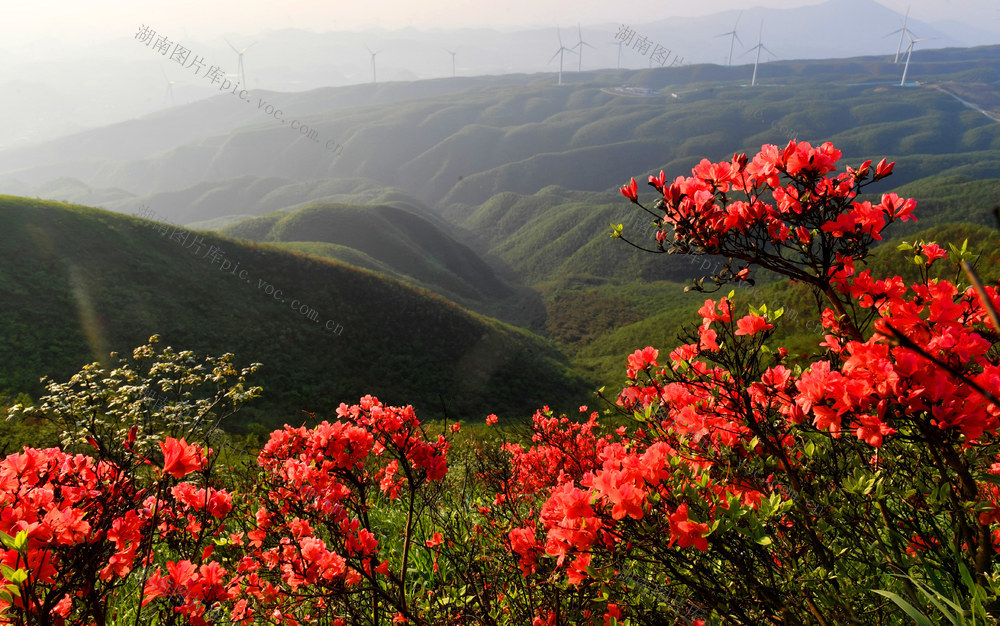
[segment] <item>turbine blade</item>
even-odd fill
[[[229,40],[224,38],[224,39],[234,52],[238,52],[236,53],[239,54],[239,50],[228,41]]]
[[[563,49],[564,48],[561,48],[550,58],[549,63],[562,53]]]

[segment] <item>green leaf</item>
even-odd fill
[[[896,594],[885,590],[873,590],[874,592],[887,598],[896,604],[912,619],[920,626],[934,626],[933,622],[911,605]]]
[[[19,531],[14,539],[13,549],[23,552],[28,540],[28,533],[24,530]]]
[[[5,564],[0,564],[0,574],[9,581],[13,581],[17,572],[9,566]]]
[[[950,601],[938,592],[931,590],[924,585],[911,578],[911,582],[920,589],[921,592],[925,594],[930,602],[953,624],[961,624],[961,621],[941,604],[943,602],[960,613],[964,613],[963,609],[955,603]]]

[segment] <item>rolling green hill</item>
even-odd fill
[[[544,314],[538,297],[532,291],[509,287],[474,250],[456,240],[427,218],[404,209],[391,206],[361,206],[323,202],[289,213],[277,212],[240,222],[222,230],[226,235],[258,242],[273,242],[283,247],[385,273],[430,290],[469,307],[527,326]]]
[[[391,403],[412,403],[430,417],[480,419],[489,412],[528,413],[541,404],[572,405],[586,396],[586,385],[569,374],[565,359],[552,345],[527,332],[469,312],[437,296],[371,272],[284,251],[273,246],[241,243],[215,234],[176,230],[181,241],[172,240],[173,227],[85,207],[0,195],[0,389],[38,394],[42,374],[63,380],[88,362],[105,359],[108,352],[129,350],[157,332],[163,344],[207,354],[233,352],[242,363],[263,362],[257,382],[265,387],[265,399],[243,417],[271,425],[296,420],[300,410],[325,411],[370,392]]]

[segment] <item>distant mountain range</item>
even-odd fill
[[[585,24],[578,32],[575,17],[567,16],[560,33],[567,46],[576,46],[579,37],[589,44],[583,59],[566,58],[566,79],[571,82],[588,81],[588,72],[611,68],[640,69],[649,67],[656,45],[670,51],[666,63],[679,59],[686,64],[727,64],[731,38],[718,36],[735,29],[739,36],[733,61],[742,75],[749,77],[753,55],[743,53],[754,46],[763,20],[763,42],[776,56],[764,55],[762,60],[788,60],[894,55],[900,40],[890,33],[900,28],[903,15],[871,0],[831,0],[824,3],[791,9],[749,8],[738,18],[736,10],[697,18],[675,18],[651,21],[647,15],[622,5],[614,22]],[[246,57],[248,88],[253,92],[304,92],[322,88],[371,83],[369,46],[380,51],[377,59],[379,83],[451,78],[453,69],[451,51],[456,51],[454,70],[458,77],[513,74],[525,80],[553,79],[559,63],[551,57],[559,45],[555,23],[545,29],[467,29],[330,31],[331,24],[316,24],[317,31],[285,29],[241,34],[240,41],[255,44]],[[136,42],[132,32],[122,32],[120,39],[90,42],[84,47],[35,45],[30,55],[16,48],[3,51],[5,62],[0,69],[0,113],[0,149],[27,146],[83,129],[105,126],[218,95],[218,87]],[[976,23],[952,22],[925,23],[912,15],[907,25],[916,38],[935,38],[918,44],[915,59],[926,49],[1000,44],[1000,22],[990,15]],[[235,56],[225,39],[197,40],[169,30],[163,33],[231,74],[235,69]],[[651,43],[646,55],[636,40],[619,52],[614,37],[624,23]],[[231,127],[225,122],[215,126],[220,133]],[[583,75],[574,72],[582,61]]]

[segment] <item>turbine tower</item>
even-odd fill
[[[557,34],[560,46],[549,62],[551,62],[557,56],[559,57],[560,63],[558,78],[558,84],[562,86],[563,58],[564,52],[573,52],[571,49],[567,48],[562,44],[561,37],[561,32],[557,25]]]
[[[166,82],[166,92],[165,97],[169,97],[171,104],[174,104],[173,84],[174,86],[175,81],[170,80],[165,71],[161,67],[161,72],[163,75]]]
[[[451,55],[452,59],[452,75],[453,79],[456,75],[455,66],[455,59],[456,53],[455,51],[447,50],[446,48],[446,52],[447,52]]]
[[[578,22],[578,42],[573,48],[579,48],[578,57],[578,72],[582,71],[582,51],[584,46],[595,48],[592,45],[582,40],[582,31]]]
[[[733,30],[716,36],[718,37],[727,36],[731,36],[731,44],[727,63],[731,68],[735,41],[739,40],[742,46],[742,42],[739,38],[736,29],[743,11],[741,11],[738,16]]]
[[[913,37],[909,37],[910,41],[906,53],[906,59],[902,76],[900,86],[904,86],[914,44],[932,39],[933,38],[926,38],[914,39]]]
[[[382,50],[377,51],[373,51],[366,45],[366,49],[370,52],[371,58],[372,80],[373,84],[377,82],[376,79],[376,68],[375,59],[376,55],[380,53]]]
[[[615,45],[618,47],[617,66],[616,65],[617,70],[621,70],[621,50],[624,42],[620,41],[615,42],[611,42],[607,45]]]
[[[241,50],[239,50],[226,39],[227,44],[237,53],[238,57],[237,73],[240,77],[241,81],[245,88],[247,87],[243,57],[246,51],[257,42],[252,43]]]
[[[894,63],[898,63],[902,48],[904,37],[909,37],[912,41],[912,32],[908,30],[907,24],[910,7],[908,6],[906,13],[902,22],[902,27],[892,32],[885,36],[886,37],[899,33],[900,35],[896,53],[894,60]]]
[[[761,22],[758,40],[758,44],[744,53],[745,55],[756,50],[756,55],[752,80],[750,85],[755,87],[761,50],[766,51],[774,57],[774,53],[767,48],[762,43],[762,39],[763,19]]]

